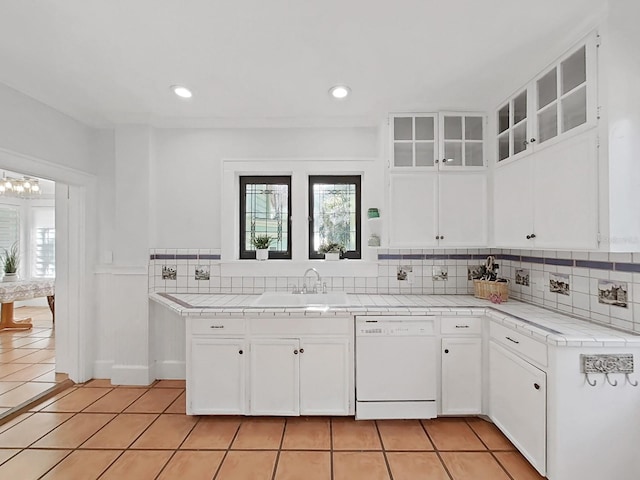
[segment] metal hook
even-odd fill
[[[590,386],[595,387],[597,383],[597,380],[590,381],[588,373],[585,373],[585,377],[586,381]]]
[[[613,384],[609,378],[609,373],[605,373],[605,378],[608,383],[612,386],[617,386],[618,382],[616,379]]]
[[[636,387],[640,384],[639,383],[637,380],[634,382],[631,381],[629,377],[629,376],[628,372],[625,376],[626,382],[627,382],[634,387]]]

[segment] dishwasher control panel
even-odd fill
[[[356,323],[356,336],[419,336],[434,335],[435,328],[433,318],[397,317],[386,317],[379,319],[368,317],[358,317]]]

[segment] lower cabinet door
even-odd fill
[[[309,338],[300,340],[300,415],[347,415],[349,411],[349,394],[351,357],[349,350],[349,340],[342,338]]]
[[[246,414],[245,387],[245,344],[243,339],[199,338],[195,337],[191,339],[189,361],[187,367],[187,414]]]
[[[442,413],[446,415],[477,414],[482,413],[482,338],[442,338],[442,368],[441,385]]]
[[[295,339],[253,339],[250,346],[250,393],[250,410],[252,415],[299,415],[299,341]]]
[[[490,416],[493,421],[514,444],[541,475],[545,476],[546,470],[546,373],[495,343],[490,341]]]

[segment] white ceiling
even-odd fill
[[[0,81],[92,126],[105,126],[126,122],[147,122],[157,126],[187,126],[279,124],[342,124],[371,125],[388,112],[491,108],[560,53],[600,14],[607,0],[243,0],[64,0],[48,1],[2,0],[0,7]],[[354,92],[347,101],[338,102],[328,97],[327,90],[334,84],[347,83]],[[168,91],[171,84],[183,84],[194,90],[194,98],[184,102]]]

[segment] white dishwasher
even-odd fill
[[[426,316],[357,316],[355,329],[356,357],[356,419],[399,419],[432,418],[437,415],[436,394],[436,355],[438,351],[435,338],[434,317]]]

